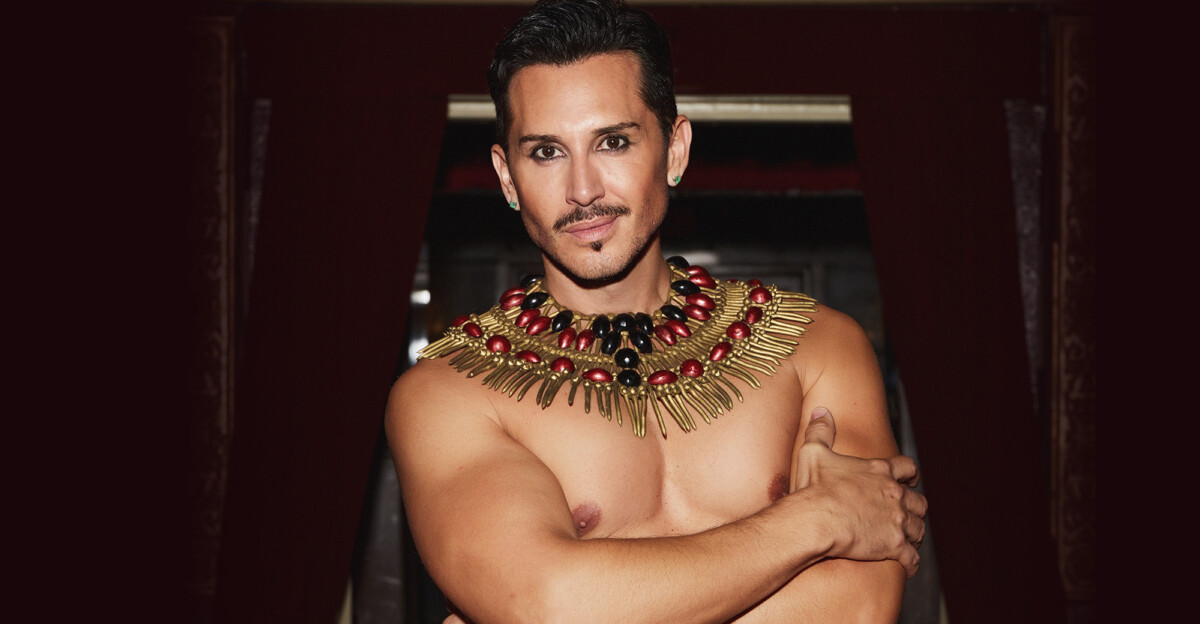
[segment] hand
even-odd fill
[[[906,455],[884,459],[864,459],[838,454],[831,450],[836,433],[833,417],[826,408],[818,407],[813,413],[805,434],[805,440],[798,450],[792,479],[793,491],[806,490],[828,504],[835,523],[830,527],[834,540],[829,556],[868,561],[894,559],[904,567],[908,578],[912,578],[919,567],[918,549],[924,537],[927,502],[924,496],[912,489],[920,481],[916,463]]]

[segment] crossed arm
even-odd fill
[[[398,381],[389,404],[387,426],[413,535],[429,572],[449,599],[475,622],[639,621],[644,622],[727,622],[778,592],[781,608],[805,598],[822,605],[818,590],[846,572],[836,567],[856,562],[820,562],[827,557],[875,562],[863,578],[902,583],[901,570],[911,576],[917,568],[916,548],[924,534],[925,500],[905,485],[915,485],[916,469],[909,459],[865,460],[833,453],[836,435],[832,416],[816,418],[802,430],[793,468],[793,492],[758,513],[732,523],[693,535],[636,539],[577,539],[563,491],[549,468],[508,436],[489,413],[490,404],[468,394],[445,393],[432,397],[428,388],[446,388],[453,370],[440,362],[422,362]],[[810,370],[813,401],[820,399],[824,383],[835,393],[834,375]],[[852,426],[845,431],[852,442],[863,435]]]

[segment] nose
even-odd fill
[[[567,191],[567,198],[568,203],[584,206],[590,205],[604,196],[604,188],[601,173],[593,162],[588,157],[572,158]]]

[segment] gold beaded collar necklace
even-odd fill
[[[653,314],[579,315],[557,304],[543,287],[541,275],[526,276],[518,286],[505,291],[497,304],[483,314],[458,316],[442,337],[426,346],[417,354],[422,360],[442,357],[461,350],[448,362],[470,378],[486,373],[482,383],[521,401],[534,384],[540,383],[535,400],[544,410],[566,384],[568,405],[573,405],[581,387],[585,412],[590,412],[593,399],[601,415],[622,425],[625,412],[637,437],[645,437],[647,412],[652,408],[663,436],[667,437],[664,410],[685,433],[696,428],[695,413],[707,423],[733,407],[731,395],[742,401],[742,394],[731,378],[740,379],[755,389],[761,386],[754,372],[772,376],[781,360],[791,355],[811,318],[804,314],[816,311],[816,301],[806,295],[778,290],[757,280],[717,282],[705,269],[676,256],[667,259],[673,274],[670,300]]]

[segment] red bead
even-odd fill
[[[511,344],[505,337],[498,335],[492,335],[487,341],[486,345],[489,351],[496,353],[504,352],[505,353],[509,352],[511,348]]]
[[[710,353],[709,359],[714,362],[723,359],[732,349],[732,345],[727,342],[721,342],[714,345],[714,346]]]
[[[582,374],[583,377],[588,380],[601,383],[607,382],[611,382],[613,378],[609,372],[600,368],[595,368],[587,371]]]
[[[552,320],[550,317],[540,316],[534,320],[525,328],[528,335],[536,335],[544,331],[550,327]]]
[[[522,350],[513,355],[516,357],[522,359],[530,363],[538,363],[542,360],[535,352],[527,350]]]
[[[468,321],[471,317],[468,315],[460,315],[453,320],[451,326],[457,327]]]
[[[539,317],[540,313],[537,308],[525,310],[517,317],[515,322],[516,326],[523,328],[530,324],[535,319]]]
[[[748,286],[752,288],[762,286],[762,282],[757,279],[751,279],[746,282]]]
[[[463,325],[463,331],[467,334],[472,337],[480,337],[482,334],[482,330],[475,322],[469,322]]]
[[[703,365],[697,360],[693,359],[689,359],[681,363],[680,368],[680,374],[694,378],[700,377],[704,371]]]
[[[755,306],[748,309],[745,315],[745,322],[749,324],[754,324],[761,320],[763,313],[762,308]]]
[[[521,293],[507,296],[501,300],[501,308],[505,310],[511,309],[520,305],[523,300],[525,295]]]
[[[708,311],[698,305],[688,304],[683,307],[682,309],[685,314],[690,317],[702,321],[706,321],[712,316]]]
[[[686,297],[686,301],[688,304],[695,305],[706,310],[715,310],[716,304],[712,298],[706,294],[702,293],[695,293]]]
[[[689,281],[698,286],[709,288],[714,288],[716,285],[716,280],[706,273],[699,273],[688,277]]]
[[[764,287],[760,286],[754,288],[749,292],[748,297],[750,300],[756,303],[763,304],[771,301],[772,296],[769,290]]]
[[[554,372],[561,373],[573,373],[575,370],[575,366],[571,360],[565,357],[560,357],[552,361],[551,368]]]
[[[652,374],[647,380],[648,383],[652,385],[661,385],[677,381],[678,377],[677,375],[670,371],[665,370],[661,370]]]
[[[654,333],[660,341],[669,346],[675,344],[677,340],[675,333],[673,333],[671,329],[664,325],[659,325],[654,327]]]
[[[685,323],[672,319],[665,321],[664,325],[670,329],[675,335],[682,337],[691,337],[691,332]]]
[[[558,344],[559,348],[566,349],[574,342],[576,335],[576,331],[573,327],[568,327],[561,332],[558,339]]]
[[[586,351],[591,346],[595,339],[595,333],[590,329],[586,329],[579,332],[576,342],[575,348],[579,351]]]
[[[750,327],[745,323],[741,321],[736,321],[731,323],[726,332],[728,337],[738,340],[746,339],[751,333]]]
[[[512,296],[519,294],[523,296],[525,293],[525,288],[519,287],[514,287],[507,290],[502,294],[500,299],[502,301]]]
[[[687,267],[684,271],[689,276],[697,274],[709,274],[706,268],[699,265],[692,265]]]

